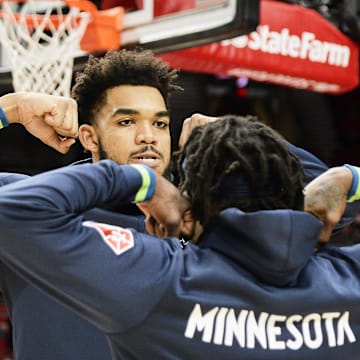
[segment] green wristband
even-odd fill
[[[153,194],[155,187],[155,176],[152,170],[149,168],[143,165],[131,164],[131,166],[137,169],[141,175],[142,177],[142,184],[140,188],[138,190],[134,198],[133,203],[136,203],[145,201],[150,199]]]
[[[350,190],[348,194],[348,197],[347,202],[350,203],[360,199],[360,180],[359,182],[360,176],[360,168],[358,167],[347,164],[343,165],[352,171],[353,178],[352,185]]]

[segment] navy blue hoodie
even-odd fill
[[[118,166],[110,160],[95,164],[57,170],[0,188],[0,259],[29,281],[89,321],[105,334],[110,344],[114,359],[318,359],[357,359],[360,349],[358,341],[360,334],[360,247],[330,248],[317,253],[313,251],[322,224],[310,214],[290,210],[264,211],[246,214],[237,209],[228,209],[220,213],[209,229],[204,233],[198,246],[191,244],[181,250],[178,240],[172,238],[161,240],[130,229],[86,221],[81,214],[87,210],[117,199],[121,203],[130,203],[142,183],[142,176],[133,166]]]

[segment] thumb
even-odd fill
[[[52,133],[48,138],[44,139],[42,139],[43,143],[51,147],[59,152],[63,154],[65,154],[69,151],[71,147],[76,141],[76,140],[72,138],[68,138],[64,137],[62,138],[56,133]]]

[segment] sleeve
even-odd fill
[[[295,146],[289,143],[288,146],[291,151],[298,156],[303,166],[305,175],[305,179],[304,183],[306,185],[319,175],[327,170],[328,166],[315,156],[307,151],[301,148]],[[333,234],[336,234],[343,229],[343,228],[351,223],[360,211],[360,201],[355,202],[347,204],[345,211],[341,220],[333,230]]]
[[[27,175],[15,173],[11,173],[3,172],[5,173],[0,173],[0,187],[14,182],[28,178],[29,176]]]
[[[315,257],[326,258],[333,266],[326,265],[326,273],[329,278],[333,280],[339,277],[339,273],[344,281],[336,282],[339,293],[345,293],[347,288],[349,288],[349,283],[352,288],[358,287],[358,281],[355,285],[354,279],[359,276],[360,272],[360,244],[356,244],[349,246],[344,246],[344,247],[327,244],[317,253]]]
[[[121,213],[98,208],[94,208],[87,211],[83,214],[84,219],[98,222],[121,226],[122,227],[130,228],[134,229],[139,232],[146,233],[145,224],[145,216],[137,215],[131,215],[121,214]]]
[[[333,247],[332,249],[334,253],[339,253],[351,259],[353,263],[352,264],[354,269],[357,274],[360,274],[360,244],[356,244],[352,246],[348,246],[337,248]],[[337,256],[341,258],[343,256]]]
[[[29,176],[21,174],[15,173],[2,172],[1,174],[0,172],[0,187],[1,187],[5,185],[10,184],[14,182],[28,178]],[[3,271],[3,267],[1,263],[0,264],[0,291],[4,291],[5,287],[4,282]]]
[[[294,145],[289,143],[289,148],[294,154],[298,156],[303,166],[305,175],[305,179],[304,181],[306,185],[319,175],[327,170],[328,166],[315,156],[307,151]]]
[[[144,193],[144,176],[132,165],[120,166],[109,160],[105,160],[98,163],[64,168],[37,175],[26,180],[12,184],[0,190],[0,259],[11,267],[27,280],[84,317],[101,330],[107,332],[123,331],[144,319],[161,297],[170,280],[171,272],[168,268],[176,265],[169,255],[167,242],[127,229],[115,226],[86,221],[79,214],[95,206],[99,207],[108,201],[116,199],[123,203],[133,201],[139,193],[139,188]],[[146,169],[151,178],[147,185],[148,190],[144,200],[152,197],[155,179],[151,169]]]

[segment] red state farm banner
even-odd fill
[[[250,79],[319,92],[338,94],[352,90],[359,85],[359,46],[314,10],[309,9],[296,5],[273,1],[260,1],[260,21],[256,31],[249,34],[212,44],[158,55],[173,67],[189,71],[225,74],[237,77],[246,76]]]

